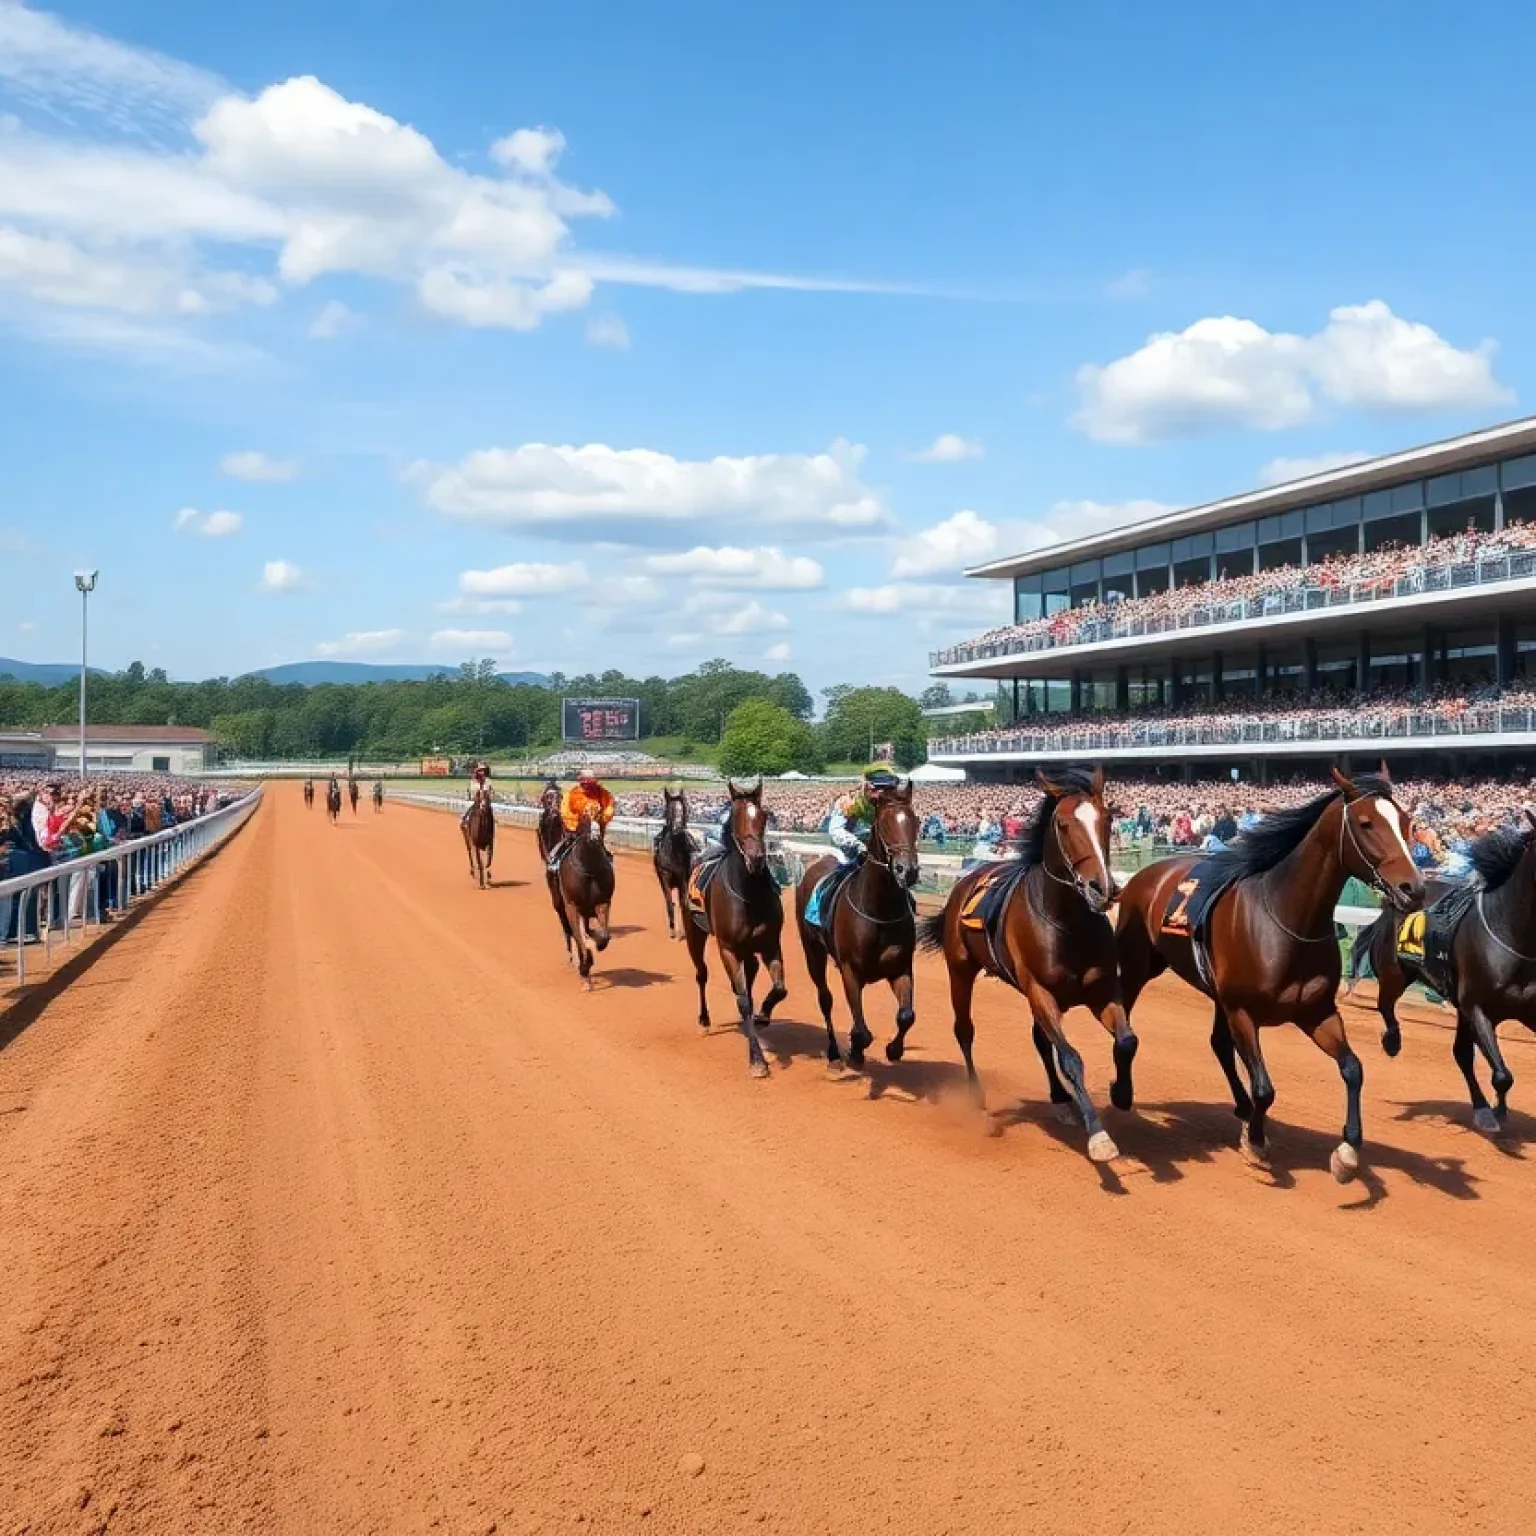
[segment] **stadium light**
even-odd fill
[[[79,772],[82,779],[87,777],[86,711],[87,665],[87,615],[89,595],[95,588],[99,572],[94,570],[87,572],[78,571],[74,573],[75,586],[82,596],[82,651],[79,698]]]

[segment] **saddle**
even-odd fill
[[[840,863],[815,886],[807,903],[805,915],[806,924],[817,931],[823,947],[831,958],[837,959],[834,940],[835,899],[860,866],[856,863]]]
[[[1019,982],[1004,958],[1005,951],[999,944],[1003,919],[1012,898],[1027,876],[1029,869],[1022,860],[1001,860],[987,867],[978,875],[962,901],[958,921],[962,929],[981,934],[986,938],[990,960],[986,971],[1018,989]]]
[[[1411,976],[1416,976],[1440,997],[1454,1003],[1457,987],[1453,950],[1455,937],[1461,923],[1477,900],[1478,888],[1468,885],[1450,890],[1425,909],[1409,914],[1396,928],[1395,944],[1399,962]]]
[[[1162,936],[1185,939],[1190,945],[1200,987],[1207,995],[1214,996],[1215,984],[1208,943],[1210,921],[1217,902],[1238,880],[1239,874],[1229,860],[1214,858],[1199,861],[1177,885],[1162,919],[1160,927]]]
[[[686,905],[690,916],[698,928],[706,934],[711,932],[707,912],[707,892],[724,860],[723,854],[717,854],[694,864],[690,870],[686,892]]]

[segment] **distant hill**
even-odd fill
[[[22,683],[31,683],[51,687],[78,680],[79,674],[78,663],[31,663],[0,657],[0,678],[9,676]],[[106,675],[101,669],[89,668],[90,675]]]
[[[457,674],[457,665],[374,664],[361,662],[320,660],[285,664],[259,670],[246,675],[263,678],[277,684],[297,684],[308,686],[324,684],[409,681],[421,681],[444,673]],[[532,672],[508,672],[498,674],[498,680],[511,684],[546,685],[548,680],[544,674]]]

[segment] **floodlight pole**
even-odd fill
[[[82,597],[82,643],[79,700],[79,774],[83,781],[87,775],[86,708],[87,670],[87,627],[88,597],[96,586],[98,571],[76,572],[74,578],[75,584]]]

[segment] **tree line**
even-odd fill
[[[185,725],[210,730],[227,756],[255,760],[352,757],[397,760],[440,754],[531,754],[560,746],[562,695],[638,698],[643,736],[670,738],[675,756],[713,756],[727,773],[818,772],[829,763],[861,762],[888,743],[902,768],[925,760],[927,729],[919,701],[897,689],[840,685],[822,691],[821,708],[796,673],[767,674],[714,659],[677,678],[633,678],[618,670],[575,676],[554,673],[545,685],[501,682],[493,661],[470,662],[423,681],[388,681],[340,684],[278,684],[253,675],[182,684],[136,661],[123,672],[91,676],[87,691],[87,719],[94,724]],[[47,687],[0,676],[0,725],[25,728],[74,723],[78,709],[77,684]],[[941,731],[969,728],[966,721],[947,719]]]

